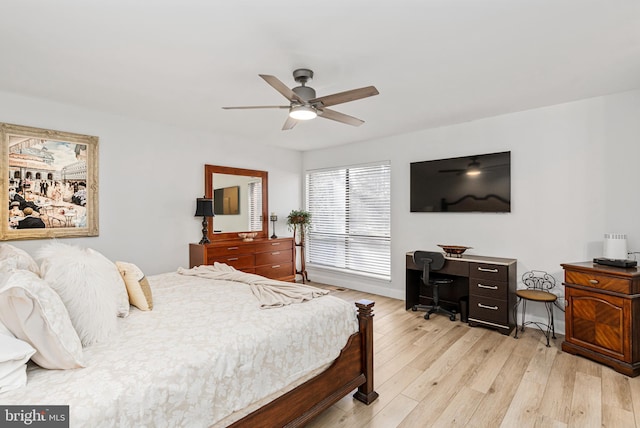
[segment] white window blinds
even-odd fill
[[[262,228],[262,181],[257,181],[248,183],[248,202],[249,220],[248,231],[260,231]]]
[[[306,179],[307,209],[311,213],[312,223],[306,242],[307,262],[311,265],[326,266],[350,271],[354,273],[362,273],[378,275],[390,280],[390,163],[386,162],[378,164],[307,172]]]

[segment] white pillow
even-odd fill
[[[36,275],[40,274],[38,265],[32,257],[25,251],[12,245],[3,243],[0,246],[0,260],[6,260],[4,259],[14,258],[16,262],[18,269],[23,269],[33,271]]]
[[[113,264],[112,268],[105,264],[104,258],[91,251],[87,251],[79,247],[54,242],[41,248],[37,255],[42,259],[40,268],[42,277],[59,295],[67,309],[72,323],[84,346],[105,341],[117,330],[117,290],[112,281],[112,269],[118,270]]]
[[[6,278],[0,288],[0,319],[13,335],[31,345],[37,351],[32,357],[33,361],[42,367],[50,369],[66,369],[83,367],[82,358],[82,346],[79,338],[71,323],[68,312],[59,296],[40,278],[32,272],[24,270],[17,270]]]
[[[26,363],[36,351],[36,350],[27,343],[21,340],[7,336],[0,335],[0,393],[19,388],[25,386],[27,382],[26,369]]]
[[[122,277],[116,264],[97,251],[90,248],[86,249],[86,250],[95,260],[100,269],[99,275],[99,279],[106,282],[105,286],[113,287],[116,292],[117,315],[120,317],[125,317],[129,315],[130,309],[130,303],[127,290],[126,285]]]

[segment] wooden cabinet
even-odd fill
[[[565,272],[565,297],[566,301],[565,322],[565,340],[562,345],[563,351],[589,358],[609,366],[615,370],[629,376],[637,376],[640,372],[640,288],[640,271],[636,268],[616,268],[586,262],[582,263],[561,264]]]
[[[473,262],[469,263],[469,313],[468,320],[470,325],[481,325],[494,328],[508,336],[515,326],[513,311],[516,299],[515,293],[516,289],[516,260],[506,259],[500,263]]]
[[[211,265],[217,262],[224,263],[242,271],[284,281],[294,281],[295,277],[294,256],[294,244],[292,238],[279,238],[275,239],[267,239],[245,242],[240,240],[234,241],[221,241],[208,244],[190,244],[190,267],[202,265]]]

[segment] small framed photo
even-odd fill
[[[44,239],[48,238],[98,236],[98,137],[4,123],[0,123],[1,159],[0,198],[6,202],[0,216],[0,240]]]

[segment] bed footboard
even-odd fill
[[[311,420],[350,392],[357,388],[354,398],[368,405],[374,401],[378,396],[374,389],[373,374],[373,301],[363,299],[355,303],[358,309],[359,331],[351,336],[339,356],[327,370],[234,423],[230,427],[297,427],[306,425]]]

